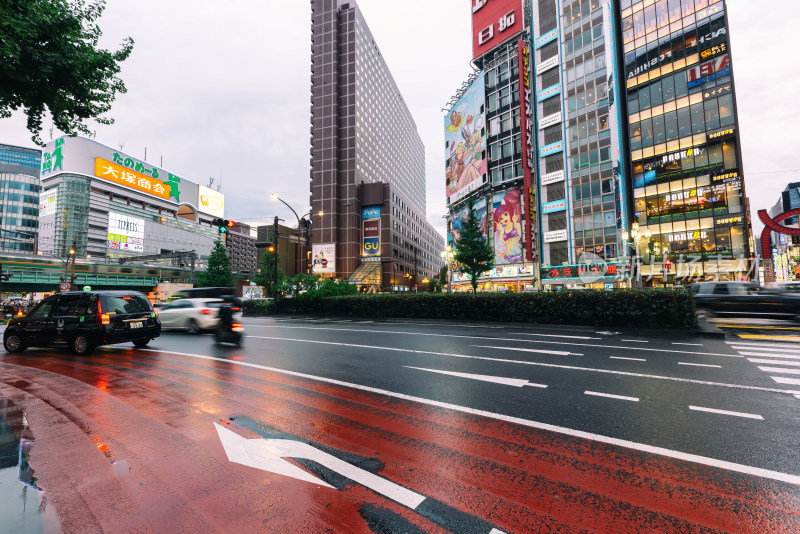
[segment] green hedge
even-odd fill
[[[271,300],[242,300],[242,310],[244,315],[267,315],[273,313],[275,309],[275,303]]]
[[[317,298],[299,297],[279,301],[275,310],[280,313],[303,314],[322,316],[349,316],[377,318],[404,318],[437,319],[621,327],[670,328],[691,328],[697,326],[694,297],[688,291],[647,289],[649,290],[543,292],[514,294],[482,293],[474,294],[457,294],[435,293],[368,295]]]

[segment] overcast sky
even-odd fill
[[[227,203],[227,217],[257,225],[277,214],[291,224],[296,219],[287,208],[269,198],[275,191],[301,215],[309,211],[310,3],[306,0],[231,0],[224,2],[205,0],[110,0],[101,22],[103,47],[116,49],[125,36],[135,39],[134,51],[121,69],[129,93],[119,96],[109,114],[117,121],[111,127],[90,123],[98,141],[144,159],[162,167],[194,182],[221,184]],[[744,162],[744,174],[757,232],[755,209],[773,206],[788,181],[800,181],[800,163],[796,129],[800,121],[799,89],[800,67],[788,45],[800,16],[800,2],[789,0],[762,1],[728,0],[731,44]],[[471,71],[470,0],[407,0],[400,2],[361,0],[357,1],[419,129],[426,151],[428,221],[444,235],[443,106]],[[21,113],[0,122],[0,143],[33,146]],[[50,138],[48,123],[42,139]]]

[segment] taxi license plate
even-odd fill
[[[140,328],[142,328],[144,323],[141,321],[137,322],[133,322],[129,323],[131,329]]]

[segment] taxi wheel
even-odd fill
[[[138,339],[133,341],[133,345],[138,348],[142,348],[146,346],[152,340],[148,338],[144,338],[146,339]]]
[[[197,322],[193,319],[189,319],[188,323],[187,324],[187,330],[189,334],[199,334],[200,332],[200,328]]]
[[[22,341],[20,336],[15,334],[11,334],[6,336],[4,340],[4,347],[7,352],[12,353],[18,353],[24,351],[26,348]]]
[[[79,335],[72,339],[71,347],[73,352],[77,355],[87,355],[92,352],[94,348],[91,344],[88,338],[84,335]]]

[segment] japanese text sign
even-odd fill
[[[523,28],[523,8],[521,0],[472,0],[473,57],[476,58],[519,33]]]
[[[170,186],[166,185],[162,182],[151,177],[128,169],[112,162],[99,158],[95,158],[95,176],[119,185],[158,197],[168,201],[170,197]]]

